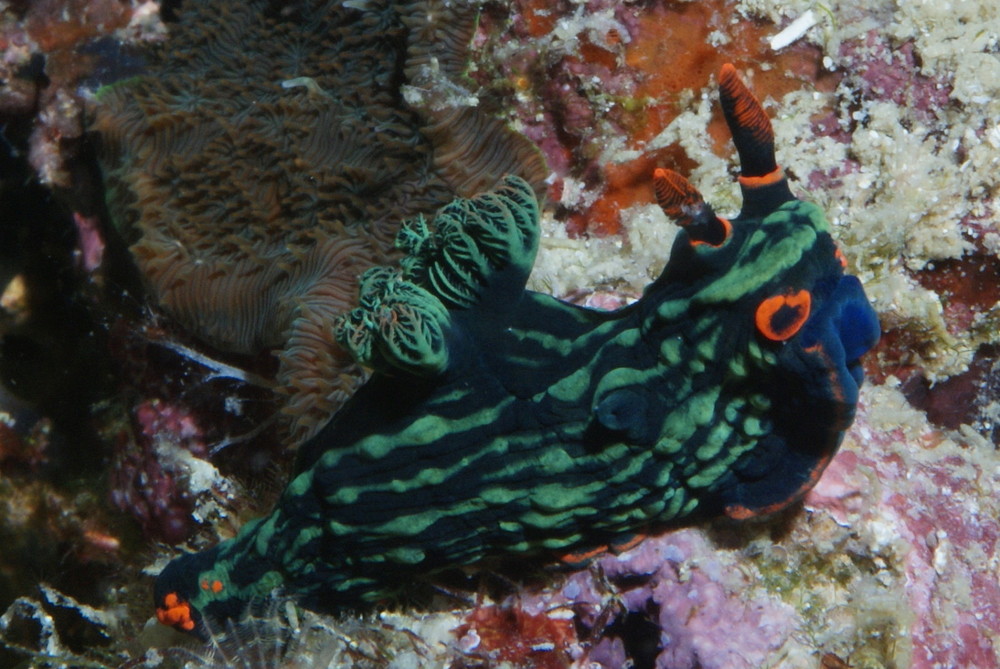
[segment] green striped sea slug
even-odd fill
[[[625,546],[642,533],[681,519],[716,514],[744,518],[781,509],[797,500],[816,482],[853,419],[863,373],[859,359],[879,338],[879,324],[858,280],[847,273],[821,210],[794,197],[775,158],[771,122],[729,65],[720,72],[721,103],[740,157],[744,208],[732,221],[719,218],[684,177],[662,168],[653,175],[658,201],[682,226],[664,271],[636,303],[614,312],[588,311],[524,289],[538,242],[538,208],[530,185],[512,175],[495,191],[449,203],[428,223],[421,217],[404,224],[396,243],[407,253],[400,269],[372,268],[360,280],[360,305],[338,320],[336,339],[375,373],[322,431],[301,450],[296,474],[270,516],[249,523],[233,540],[172,561],[157,578],[155,598],[159,620],[188,631],[241,613],[248,603],[281,588],[310,609],[333,610],[372,603],[420,575],[496,555],[549,556],[576,563],[599,551]]]

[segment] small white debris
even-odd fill
[[[780,32],[771,38],[770,42],[770,46],[774,51],[778,51],[791,44],[800,38],[812,27],[818,23],[818,19],[812,10],[808,10],[796,19]]]
[[[948,566],[950,554],[950,543],[948,539],[947,531],[939,530],[937,533],[937,544],[934,548],[933,553],[933,565],[935,572],[938,576],[944,576]]]
[[[281,81],[280,84],[283,89],[291,89],[301,87],[305,88],[309,94],[319,97],[323,97],[332,99],[332,96],[319,85],[312,77],[305,76],[301,76]]]

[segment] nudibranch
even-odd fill
[[[572,563],[628,544],[651,528],[694,516],[722,514],[739,519],[774,512],[796,501],[816,482],[852,421],[863,375],[860,359],[879,339],[879,324],[858,279],[848,273],[819,208],[795,198],[775,158],[773,131],[761,106],[728,64],[720,73],[721,104],[741,161],[742,212],[731,220],[721,219],[682,176],[662,168],[653,174],[657,200],[682,225],[665,269],[637,302],[614,312],[587,310],[524,289],[538,243],[538,207],[530,185],[512,175],[495,191],[449,203],[428,223],[421,217],[404,224],[396,242],[407,254],[400,269],[372,268],[360,280],[360,305],[338,321],[336,338],[375,374],[301,452],[297,473],[270,516],[251,522],[236,537],[209,550],[176,558],[157,578],[155,598],[160,621],[190,631],[241,613],[249,602],[281,588],[309,609],[333,610],[371,603],[418,576],[447,566],[472,564],[487,556],[550,555]]]

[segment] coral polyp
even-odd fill
[[[544,168],[533,146],[484,112],[435,98],[435,106],[416,107],[403,101],[402,84],[424,84],[429,71],[460,76],[476,11],[471,5],[442,3],[434,12],[419,2],[300,2],[293,5],[268,1],[238,2],[219,1],[185,4],[183,19],[165,45],[151,56],[147,74],[102,89],[93,127],[100,134],[109,208],[156,305],[203,342],[225,351],[249,355],[272,349],[281,357],[277,380],[291,444],[314,434],[358,384],[359,370],[330,336],[333,319],[354,305],[358,275],[370,266],[394,260],[392,244],[400,220],[495,185],[503,174],[516,173],[540,185]]]

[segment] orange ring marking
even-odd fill
[[[783,341],[789,339],[799,331],[808,318],[811,306],[811,293],[803,289],[793,293],[785,293],[772,296],[764,300],[758,305],[755,315],[755,323],[758,330],[765,337],[773,341]],[[775,319],[780,316],[784,322],[776,324]]]
[[[779,182],[786,177],[780,165],[772,171],[762,176],[738,176],[738,182],[744,187],[750,189],[759,188]]]

